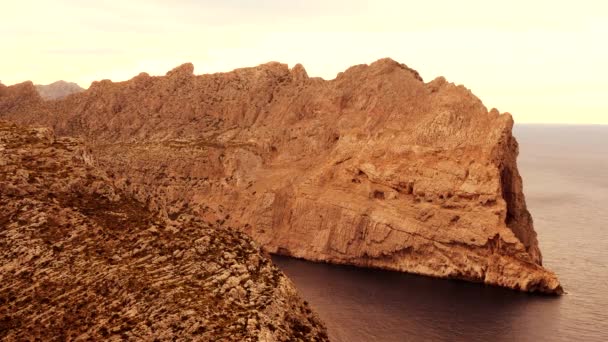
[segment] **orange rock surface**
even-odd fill
[[[93,83],[87,91],[56,102],[41,102],[29,83],[0,89],[0,116],[23,123],[47,124],[60,134],[84,137],[102,166],[111,172],[114,183],[173,220],[186,213],[239,227],[272,252],[317,261],[381,268],[445,278],[461,279],[528,291],[562,293],[557,276],[542,267],[542,259],[531,217],[526,206],[516,162],[518,146],[511,133],[513,122],[511,115],[488,109],[466,87],[453,85],[440,77],[426,84],[415,70],[387,58],[368,65],[353,66],[330,81],[309,77],[301,64],[291,68],[275,62],[225,73],[195,76],[191,64],[183,65],[158,78],[143,73],[126,82],[114,83],[107,80]]]
[[[125,193],[115,188],[105,173],[97,169],[93,157],[75,138],[56,138],[48,128],[23,128],[0,121],[0,341],[48,340],[133,340],[262,341],[326,341],[325,327],[298,296],[293,285],[260,251],[256,244],[243,233],[217,225],[212,226],[195,217],[182,215],[179,220],[167,222]]]

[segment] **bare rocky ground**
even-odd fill
[[[269,260],[247,235],[218,223],[211,225],[192,215],[178,215],[168,221],[113,185],[111,179],[97,167],[94,158],[78,139],[66,137],[57,138],[49,128],[25,128],[0,120],[0,339],[6,341],[41,340],[96,340],[301,341],[327,341],[326,329],[306,303],[299,298],[292,284]]]

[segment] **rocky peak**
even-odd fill
[[[10,86],[8,88],[13,96],[24,97],[39,97],[33,82],[30,81],[26,81],[21,83]]]
[[[166,73],[166,76],[172,78],[181,78],[190,77],[194,75],[194,65],[191,63],[185,63],[173,69]]]
[[[18,111],[23,108],[28,108],[32,106],[37,106],[41,99],[35,87],[31,81],[27,81],[25,82],[6,87],[4,86],[0,86],[0,113],[4,111]]]
[[[526,208],[522,182],[516,166],[517,144],[511,133],[512,117],[487,108],[470,90],[438,78],[425,84],[416,71],[389,58],[366,65],[352,66],[333,80],[307,79],[304,68],[274,62],[229,72],[192,76],[191,66],[179,67],[164,77],[150,78],[151,86],[137,87],[140,77],[69,97],[61,101],[40,104],[36,112],[31,107],[27,114],[17,104],[0,111],[0,116],[22,122],[48,122],[62,134],[85,136],[104,167],[120,176],[124,186],[154,208],[173,216],[185,207],[200,216],[229,221],[273,252],[313,260],[389,269],[446,278],[465,279],[527,291],[562,292],[556,276],[542,267],[540,250],[530,215]]]
[[[397,62],[390,58],[382,58],[370,64],[362,64],[353,66],[341,73],[339,73],[337,79],[360,79],[361,82],[366,82],[370,79],[382,79],[387,77],[393,73],[405,78],[417,81],[419,83],[424,82],[417,71],[406,66],[405,64]]]
[[[400,63],[390,58],[384,58],[370,64],[369,67],[372,71],[373,70],[378,73],[389,73],[399,69],[408,71],[416,80],[423,82],[423,80],[417,71],[408,67],[406,64]]]
[[[89,87],[88,92],[92,94],[95,93],[102,94],[103,90],[109,88],[114,84],[111,80],[107,79],[102,79],[104,80],[97,81],[93,81]]]
[[[290,72],[295,83],[302,83],[308,80],[310,78],[309,77],[303,65],[298,63],[290,70]]]
[[[427,83],[427,86],[431,92],[436,92],[440,90],[444,85],[448,84],[448,83],[444,76],[440,76]]]

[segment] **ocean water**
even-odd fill
[[[451,280],[443,280],[401,273],[315,263],[283,257],[273,257],[274,261],[295,283],[301,294],[317,312],[328,326],[330,338],[337,342],[379,341],[608,341],[608,126],[515,125],[514,133],[520,144],[519,168],[524,180],[524,190],[534,221],[544,259],[544,266],[557,273],[567,294],[559,297],[526,294],[500,288]]]

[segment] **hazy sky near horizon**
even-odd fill
[[[426,82],[440,75],[470,89],[489,107],[513,113],[516,122],[555,123],[608,123],[608,2],[597,0],[564,1],[528,0],[497,1],[479,0],[444,1],[276,0],[249,1],[243,0],[174,0],[86,1],[70,0],[40,1],[30,0],[10,1],[2,0],[0,15],[0,35],[2,39],[0,81],[8,85],[28,80],[43,85],[60,79],[76,82],[85,87],[98,79],[126,80],[143,71],[160,76],[183,62],[194,62],[196,74],[225,71],[272,61],[279,61],[291,65],[302,63],[310,75],[330,79],[351,65],[371,62],[384,57],[390,57],[419,71]]]

